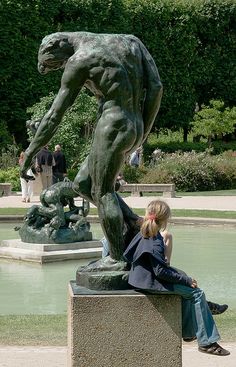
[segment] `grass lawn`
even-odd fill
[[[27,210],[27,208],[10,208],[4,207],[6,208],[0,208],[0,215],[25,215]]]
[[[14,315],[0,316],[0,345],[27,345],[56,346],[63,346],[67,344],[67,314],[61,315]]]
[[[176,196],[235,196],[236,194],[236,189],[232,189],[234,190],[222,190],[210,191],[192,192],[178,192],[177,191]]]
[[[211,218],[232,219],[236,219],[236,211],[228,211],[206,210],[184,209],[172,209],[172,216],[175,217],[194,217]],[[25,208],[0,208],[0,222],[1,220],[1,215],[25,215],[27,209]],[[134,212],[139,215],[144,215],[144,209],[134,209]],[[91,208],[90,211],[90,215],[97,215],[97,209],[95,208]]]
[[[17,315],[11,316],[0,316],[0,345],[15,345],[22,346],[26,345],[43,346],[67,346],[67,314],[61,315],[27,315],[21,316]],[[216,316],[215,318],[222,340],[228,342],[236,341],[236,310],[229,310],[224,314]]]
[[[176,197],[187,196],[235,196],[236,194],[236,189],[231,189],[233,190],[222,190],[208,191],[190,192],[176,192]],[[150,192],[148,192],[143,193],[143,196],[153,196],[158,195],[162,196],[162,195],[161,191],[160,193],[156,192],[157,193]],[[128,193],[120,193],[121,196],[124,197],[130,196],[130,193],[126,192]]]

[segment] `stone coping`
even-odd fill
[[[98,240],[93,240],[83,241],[68,243],[58,243],[48,244],[34,243],[30,243],[24,242],[19,239],[9,239],[7,240],[2,240],[0,246],[3,247],[16,248],[28,250],[45,252],[62,251],[75,250],[93,248],[97,248],[102,247],[102,243]]]
[[[70,285],[74,295],[84,296],[103,295],[124,295],[133,296],[154,296],[158,295],[158,297],[167,296],[165,295],[172,296],[176,296],[176,294],[174,294],[167,292],[157,293],[159,294],[152,293],[147,291],[134,288],[131,287],[127,289],[119,290],[94,290],[78,285],[77,285],[75,280],[71,280],[70,282],[69,280],[69,285]]]
[[[196,217],[173,217],[170,219],[170,223],[174,224],[185,225],[204,225],[208,226],[223,225],[234,227],[236,227],[236,219],[213,218]],[[0,215],[0,223],[3,222],[7,223],[12,222],[18,222],[23,220],[24,216],[25,215]],[[90,223],[99,223],[99,219],[97,215],[93,215],[86,217]]]

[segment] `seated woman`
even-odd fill
[[[182,296],[182,335],[184,339],[192,339],[197,338],[199,349],[202,352],[220,356],[225,356],[231,353],[222,347],[217,343],[220,337],[206,300],[204,292],[198,287],[196,280],[190,277],[183,272],[169,266],[166,260],[165,253],[165,246],[163,238],[160,231],[165,229],[171,214],[169,206],[164,202],[160,200],[155,200],[148,205],[141,229],[124,252],[124,257],[131,265],[131,269],[129,275],[129,284],[133,287],[153,293],[161,293],[166,292],[169,294],[176,294]]]
[[[173,241],[173,237],[171,233],[166,230],[160,232],[164,242],[165,250],[165,256],[166,262],[169,266],[170,265],[171,255],[172,255]],[[212,314],[213,315],[217,315],[221,314],[227,310],[228,309],[228,305],[226,304],[221,305],[210,301],[207,301],[209,307]],[[177,270],[183,273],[185,273],[181,270],[175,269]],[[187,338],[185,341],[189,341]]]

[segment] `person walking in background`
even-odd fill
[[[130,166],[137,167],[135,168],[139,167],[141,160],[141,154],[142,148],[140,147],[138,148],[131,154],[129,162]]]
[[[159,159],[160,159],[160,158],[162,154],[162,153],[161,149],[156,148],[153,152],[151,158],[152,156],[151,162],[153,165],[157,164]]]
[[[33,194],[33,180],[27,180],[24,178],[20,177],[21,188],[22,196],[22,202],[30,202],[32,198]],[[24,159],[24,154],[23,150],[20,154],[19,159],[19,163],[20,167],[22,166]],[[32,170],[31,168],[27,170],[27,175],[33,177],[34,177],[34,175]]]
[[[55,164],[55,160],[54,160],[52,152],[48,150],[48,145],[46,145],[37,153],[36,158],[36,172],[39,173],[41,180],[43,189],[45,189],[51,186],[52,184],[52,177],[53,175],[52,168]]]
[[[67,169],[65,156],[61,150],[61,145],[59,144],[58,143],[55,147],[55,151],[53,152],[53,156],[55,161],[55,165],[53,167],[53,184],[54,184],[60,181],[63,181],[64,178],[67,174]]]

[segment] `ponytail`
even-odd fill
[[[167,222],[171,214],[169,206],[164,202],[160,200],[156,200],[151,202],[150,202],[146,210],[146,213],[141,228],[141,233],[143,237],[148,238],[156,236],[160,230],[164,230],[166,228]]]

